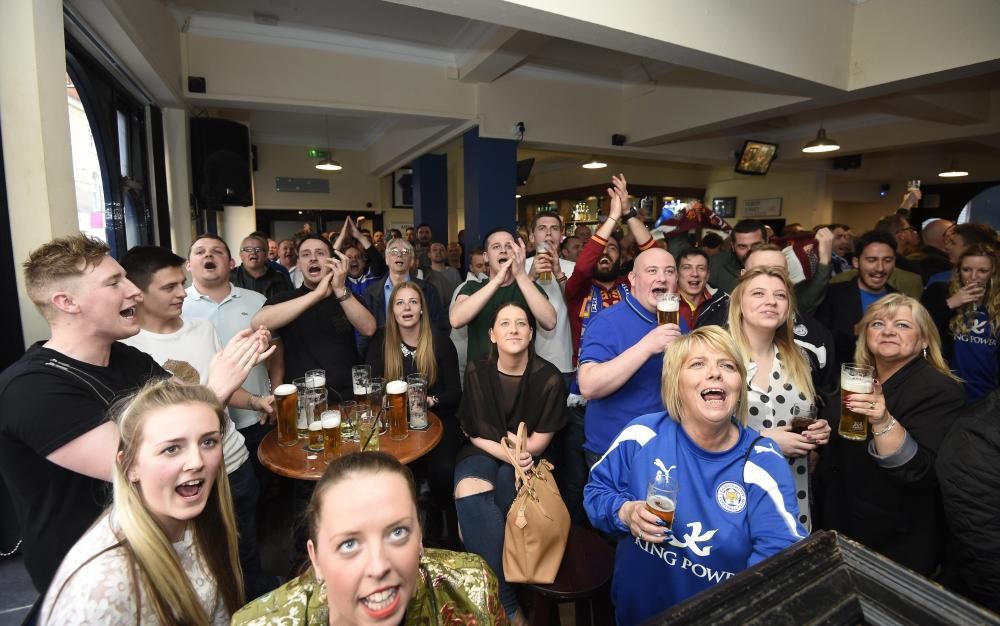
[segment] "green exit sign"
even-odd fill
[[[329,152],[327,150],[317,149],[309,149],[309,156],[312,158],[326,158],[329,156]]]

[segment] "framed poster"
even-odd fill
[[[393,208],[413,208],[413,177],[411,168],[402,168],[393,172],[392,177],[393,194],[392,198],[393,202]]]
[[[735,217],[737,197],[717,197],[712,199],[712,210],[719,216],[725,218]]]
[[[782,198],[769,198],[745,200],[743,207],[743,218],[777,217],[781,215]]]

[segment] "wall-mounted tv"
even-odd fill
[[[766,175],[776,155],[778,144],[752,140],[746,140],[738,158],[735,169],[737,173],[752,175]]]

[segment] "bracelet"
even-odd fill
[[[887,426],[883,430],[877,431],[873,426],[872,432],[875,437],[878,437],[884,435],[894,428],[897,422],[894,417],[890,417],[890,420]]]
[[[350,289],[345,287],[345,291],[344,295],[336,297],[336,301],[339,302],[344,302],[350,298],[351,296],[351,291]]]
[[[567,282],[568,278],[564,273],[562,276],[557,278],[557,282],[560,284]]]
[[[256,400],[260,401],[263,397],[259,395],[250,393],[250,398],[248,403],[249,407],[248,406],[249,410],[258,410],[254,405]]]

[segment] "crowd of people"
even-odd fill
[[[537,212],[524,232],[494,229],[477,242],[439,240],[428,225],[382,232],[348,216],[338,232],[302,232],[279,242],[255,231],[241,241],[237,259],[218,235],[197,235],[185,259],[164,248],[137,245],[116,261],[103,243],[79,235],[55,239],[34,251],[23,265],[27,293],[49,323],[51,334],[0,375],[0,468],[22,528],[24,562],[40,597],[30,618],[43,624],[82,623],[527,623],[526,596],[503,576],[504,528],[515,493],[514,468],[502,444],[525,423],[528,441],[519,466],[550,458],[574,524],[597,529],[617,549],[611,595],[619,624],[640,622],[776,554],[818,530],[834,530],[994,610],[1000,610],[1000,509],[993,487],[1000,487],[1000,284],[996,235],[987,225],[908,221],[920,191],[908,193],[899,211],[856,236],[847,224],[791,225],[778,235],[753,219],[730,224],[696,201],[652,229],[633,206],[621,174],[608,189],[608,210],[596,226],[569,227],[556,212]],[[384,453],[355,453],[332,462],[313,490],[303,516],[304,574],[287,581],[262,567],[259,516],[274,480],[255,454],[277,412],[271,389],[322,368],[330,393],[352,397],[351,367],[365,363],[385,381],[422,373],[444,434],[436,449],[408,468]],[[839,385],[843,364],[872,368],[875,383],[863,394]],[[663,481],[673,484],[669,522],[647,505],[647,494]],[[843,410],[866,417],[871,431],[854,440],[837,435]]]

